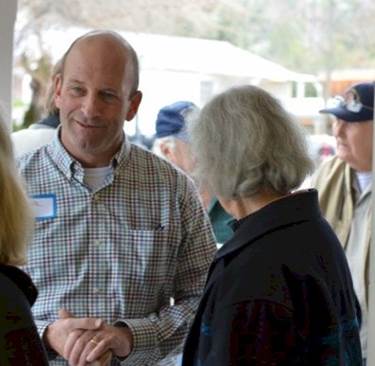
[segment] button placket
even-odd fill
[[[106,216],[107,212],[106,207],[101,198],[100,194],[97,192],[92,195],[92,213],[96,218],[96,222],[93,229],[91,245],[92,251],[92,271],[93,281],[91,289],[91,292],[94,297],[100,297],[105,296],[105,289],[107,285],[103,282],[106,277],[106,273],[109,267],[108,263],[105,258],[106,258],[105,252],[106,244],[108,239],[106,233],[107,224],[106,222],[107,218]],[[94,303],[91,308],[91,312],[95,312],[96,306]]]

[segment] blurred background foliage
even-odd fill
[[[42,36],[44,30],[54,27],[82,26],[92,28],[101,28],[169,35],[225,40],[298,72],[323,74],[327,84],[334,70],[342,68],[370,68],[375,66],[375,8],[375,2],[371,0],[215,0],[180,0],[179,2],[163,0],[111,0],[101,1],[59,0],[19,0],[19,8],[16,29],[15,47],[22,50],[22,41],[32,35],[38,40],[37,44],[39,48],[38,57],[33,57],[25,51],[21,58],[22,66],[31,77],[32,103],[25,116],[24,127],[40,115],[42,106],[40,101],[45,89],[51,68],[49,50],[43,49]]]

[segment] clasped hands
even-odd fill
[[[132,345],[133,341],[130,329],[126,327],[116,327],[105,323],[102,319],[92,318],[76,318],[65,309],[59,309],[59,316],[60,318],[48,326],[44,336],[47,345],[68,361],[70,366],[87,366],[91,364],[100,365],[109,365],[112,354],[120,357],[124,357],[128,356],[132,349]]]

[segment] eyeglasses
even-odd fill
[[[358,97],[350,98],[345,98],[342,96],[336,96],[332,99],[334,99],[334,103],[336,107],[342,107],[353,113],[358,113],[363,109],[361,108],[367,109],[373,111],[373,108],[369,106],[363,105],[360,101]]]

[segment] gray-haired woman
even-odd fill
[[[205,291],[184,349],[183,365],[209,366],[240,365],[361,365],[361,352],[359,338],[359,312],[350,274],[343,250],[334,233],[320,213],[316,190],[294,191],[312,169],[312,163],[307,155],[304,138],[296,124],[276,99],[262,89],[252,86],[243,86],[231,89],[217,96],[204,107],[199,118],[191,127],[191,138],[197,166],[196,175],[218,198],[223,207],[236,218],[234,237],[219,250],[210,269]]]

